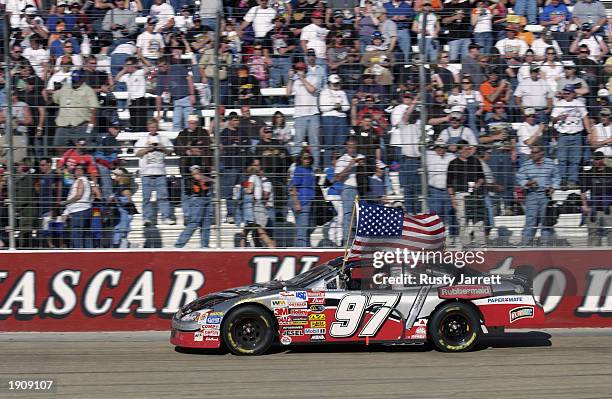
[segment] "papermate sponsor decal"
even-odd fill
[[[534,307],[532,306],[524,306],[520,307],[514,308],[509,311],[510,319],[510,323],[512,323],[519,320],[527,318],[533,318],[534,316]]]
[[[507,296],[503,297],[495,297],[489,298],[487,299],[487,303],[505,303],[522,302],[524,298],[518,297],[510,297]]]

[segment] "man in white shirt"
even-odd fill
[[[449,116],[450,126],[440,132],[439,138],[443,143],[447,144],[447,149],[451,152],[456,152],[457,148],[456,143],[461,140],[464,140],[468,142],[470,146],[474,146],[478,145],[478,141],[474,133],[470,128],[465,126],[464,123],[465,117],[463,113],[454,110]]]
[[[574,85],[566,85],[563,89],[562,93],[563,99],[557,102],[551,114],[552,121],[559,137],[558,142],[557,157],[562,186],[574,188],[577,187],[579,167],[581,162],[584,143],[583,136],[585,130],[590,133],[592,129],[589,117],[583,102],[577,99]]]
[[[266,35],[273,27],[273,21],[276,16],[276,9],[268,6],[268,0],[259,0],[259,6],[256,6],[249,9],[242,22],[239,29],[242,32],[251,23],[254,33],[254,37],[257,39],[263,39]]]
[[[336,74],[331,74],[328,79],[328,86],[321,91],[319,98],[319,107],[322,114],[321,120],[323,129],[322,144],[324,153],[323,160],[323,167],[327,167],[331,166],[331,156],[334,151],[339,150],[341,146],[345,143],[349,128],[347,124],[347,113],[350,109],[350,105],[346,92],[340,88],[341,78]]]
[[[517,37],[517,28],[509,24],[506,30],[506,37],[496,42],[495,46],[498,50],[500,54],[506,58],[516,58],[520,56],[523,56],[529,47],[527,43],[524,40]]]
[[[343,243],[349,239],[352,213],[356,196],[358,195],[358,188],[357,169],[361,166],[365,165],[365,156],[358,153],[357,146],[357,140],[353,137],[349,137],[346,142],[346,153],[337,160],[334,172],[336,181],[343,183],[341,196],[342,200],[343,218]]]
[[[329,30],[323,27],[323,12],[319,10],[312,11],[311,19],[312,23],[303,28],[300,37],[300,43],[304,54],[307,54],[309,49],[314,49],[316,57],[316,64],[322,66],[325,72],[327,67],[326,60],[326,38]]]
[[[146,70],[140,66],[136,57],[130,57],[125,61],[125,66],[116,77],[116,81],[126,83],[128,94],[128,100],[130,115],[130,126],[135,131],[142,131],[146,128],[147,120],[147,113],[146,84],[146,77],[145,79]]]
[[[609,50],[603,38],[597,35],[591,34],[591,25],[588,23],[584,23],[580,32],[576,36],[570,47],[570,53],[575,54],[579,53],[580,47],[584,45],[588,47],[589,51],[589,59],[598,62],[605,56],[609,54]]]
[[[174,19],[175,11],[171,5],[165,2],[165,0],[155,0],[155,4],[151,6],[149,17],[156,17],[158,20],[155,26],[155,32],[166,32],[174,27]]]
[[[319,85],[319,80],[318,76],[311,74],[306,74],[306,65],[300,62],[295,65],[294,70],[289,70],[289,78],[286,90],[288,96],[293,95],[295,107],[294,116],[294,126],[295,130],[294,145],[291,151],[292,155],[298,155],[302,149],[302,143],[307,136],[313,159],[313,168],[316,170],[320,165],[319,132],[320,127],[319,112],[319,108],[317,102],[317,88]]]
[[[519,84],[514,93],[516,105],[524,112],[524,108],[534,108],[538,113],[540,122],[548,122],[548,116],[552,110],[554,94],[546,81],[540,79],[540,66],[532,64],[530,68],[530,77],[522,81]]]
[[[546,51],[549,47],[553,47],[555,52],[558,57],[563,57],[563,52],[557,40],[553,39],[552,33],[549,29],[541,33],[540,37],[533,41],[530,48],[534,51],[535,57],[537,61],[543,61],[546,55]]]
[[[516,143],[518,157],[521,164],[530,158],[531,150],[531,146],[538,143],[540,141],[544,131],[545,125],[542,123],[537,123],[537,112],[532,108],[526,108],[524,112],[524,122],[521,123],[517,131],[517,145]]]
[[[152,118],[147,124],[148,134],[137,141],[134,146],[135,155],[140,158],[139,163],[140,168],[139,173],[142,178],[143,200],[143,216],[144,224],[146,227],[153,225],[155,216],[151,196],[153,190],[155,190],[157,195],[157,203],[161,211],[162,223],[174,225],[176,221],[173,216],[169,200],[166,173],[165,157],[173,152],[174,148],[170,140],[165,136],[158,135],[158,121]]]
[[[588,137],[588,141],[594,153],[596,151],[603,153],[606,159],[606,163],[609,167],[610,162],[612,159],[612,129],[611,120],[612,110],[609,108],[602,108],[599,113],[599,123],[595,125]]]
[[[446,226],[450,226],[451,222],[452,207],[449,195],[447,189],[447,176],[449,163],[456,158],[454,154],[446,152],[446,144],[440,140],[436,140],[433,151],[429,149],[426,154],[426,159],[428,175],[428,202],[429,210],[441,216]]]
[[[160,21],[157,17],[148,17],[145,27],[145,31],[137,36],[136,44],[138,57],[148,66],[155,65],[156,61],[161,55],[162,51],[165,46],[163,36],[159,33],[154,32],[156,24]]]
[[[37,76],[46,81],[50,56],[49,50],[42,47],[40,42],[42,38],[34,37],[30,39],[30,47],[25,48],[23,51],[23,56],[28,60],[30,64],[33,68]]]
[[[432,5],[430,0],[423,0],[422,5],[422,11],[415,18],[412,25],[412,31],[417,33],[418,45],[421,46],[420,43],[424,36],[425,44],[424,43],[426,61],[431,62],[436,62],[438,57],[438,52],[439,44],[437,39],[440,31],[440,21],[437,15],[432,10]],[[423,23],[422,22],[425,18],[425,32],[421,31]]]

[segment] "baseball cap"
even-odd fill
[[[601,108],[599,112],[599,115],[608,116],[612,115],[612,110],[610,108],[604,107],[606,108]]]
[[[115,120],[110,123],[110,127],[117,127],[117,128],[121,126],[120,122],[116,120]]]
[[[563,64],[564,68],[576,68],[576,64],[572,61],[571,60],[567,61],[562,61],[562,66]]]
[[[379,169],[384,169],[388,166],[385,163],[380,160],[377,160],[376,163],[376,168]]]
[[[592,159],[595,160],[600,160],[605,158],[605,156],[603,152],[599,150],[592,153]]]
[[[77,82],[81,81],[84,77],[84,73],[83,71],[79,69],[72,72],[71,78],[72,82]]]
[[[235,112],[231,112],[228,116],[228,120],[235,120],[239,119],[239,115]]]
[[[341,82],[341,79],[339,75],[335,74],[331,74],[328,78],[328,82],[332,84],[336,84]]]
[[[540,65],[536,64],[532,64],[530,67],[530,72],[540,71],[541,68]]]
[[[572,93],[575,92],[575,86],[572,84],[568,84],[563,87],[563,91],[572,92]]]
[[[150,16],[147,20],[147,24],[156,24],[160,21],[159,20],[158,18],[154,16]]]
[[[526,116],[531,116],[536,115],[536,111],[535,109],[530,107],[525,109],[524,114]]]
[[[313,49],[311,48],[307,50],[307,55],[310,56],[316,56],[316,51]]]
[[[272,133],[273,131],[272,127],[268,125],[267,125],[263,127],[263,132],[268,133]]]
[[[583,31],[587,31],[591,29],[591,24],[587,22],[586,22],[581,25],[581,30]]]
[[[312,12],[312,18],[323,18],[323,14],[320,10],[316,10]]]
[[[597,92],[597,96],[600,97],[608,97],[609,95],[609,91],[606,89],[601,89]]]
[[[470,49],[479,49],[483,47],[476,43],[472,43],[467,47]]]
[[[372,35],[372,39],[382,39],[383,37],[382,33],[379,31],[374,31]]]
[[[194,165],[190,166],[189,170],[192,172],[197,170],[198,172],[201,169],[199,165]]]
[[[334,11],[333,16],[335,18],[344,18],[344,14],[343,11],[338,9]]]
[[[447,146],[446,142],[442,139],[439,138],[435,141],[434,146],[435,147],[440,147],[445,148]]]
[[[25,15],[36,15],[37,11],[36,7],[32,6],[26,6],[24,10]]]

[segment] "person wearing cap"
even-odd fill
[[[517,130],[517,139],[516,148],[519,164],[522,164],[530,158],[531,146],[537,144],[543,145],[543,137],[546,127],[545,123],[538,123],[537,118],[537,112],[532,108],[527,108],[524,110],[523,119],[525,121],[520,124]]]
[[[609,157],[603,154],[605,153],[597,149],[592,156],[592,167],[581,172],[580,180],[581,182],[581,199],[582,205],[581,209],[586,219],[588,235],[588,246],[612,246],[612,167],[605,161],[609,161]]]
[[[110,198],[112,194],[112,185],[111,172],[116,166],[119,160],[118,155],[121,149],[121,145],[117,139],[117,137],[121,129],[120,122],[117,120],[111,122],[107,129],[106,133],[100,140],[98,149],[93,156],[97,166],[100,178],[100,187],[103,197],[106,199]]]
[[[345,19],[347,22],[352,21],[355,15],[359,14],[359,0],[327,0],[326,3],[325,20],[325,24],[328,26],[332,25],[338,18],[342,18],[343,22]]]
[[[69,222],[71,241],[71,248],[91,248],[92,244],[89,232],[90,221],[92,216],[92,203],[93,201],[92,188],[86,172],[86,167],[81,164],[76,164],[72,170],[73,183],[65,200],[61,201],[60,205],[65,207],[63,214],[69,217]]]
[[[96,95],[93,89],[84,82],[84,73],[82,70],[72,71],[71,80],[71,86],[67,85],[63,85],[61,89],[53,93],[53,102],[59,105],[59,111],[55,121],[57,127],[54,139],[54,145],[57,150],[62,152],[69,142],[77,138],[89,136],[91,140],[96,120],[96,113],[99,103]]]
[[[309,49],[314,49],[316,58],[316,64],[323,68],[323,74],[325,77],[327,73],[326,68],[327,67],[326,58],[327,49],[326,40],[329,30],[323,27],[323,12],[319,10],[314,10],[311,15],[312,23],[303,28],[300,35],[300,46],[304,54],[307,54]]]
[[[539,120],[543,122],[548,122],[548,117],[552,111],[554,94],[548,83],[540,78],[540,66],[536,64],[532,64],[529,68],[530,77],[521,81],[514,92],[515,103],[523,112],[525,108],[531,108],[535,109],[539,116]]]
[[[136,17],[136,13],[128,8],[128,0],[114,0],[116,7],[106,12],[106,13],[102,22],[102,28],[103,30],[111,33],[114,40],[119,40],[119,42],[114,42],[115,46],[127,40],[123,40],[137,32]]]
[[[560,45],[563,50],[563,52],[567,54],[570,45],[569,28],[572,18],[572,14],[564,2],[560,0],[549,0],[547,4],[544,5],[540,18],[539,24],[547,28],[547,30],[550,34]]]
[[[131,229],[131,223],[133,216],[137,211],[132,199],[134,187],[131,174],[124,168],[118,168],[112,171],[113,178],[111,190],[110,201],[114,204],[119,216],[113,227],[113,234],[111,244],[113,248],[129,248],[130,244],[127,239]]]
[[[412,23],[412,31],[417,34],[418,44],[421,47],[421,40],[425,41],[424,46],[425,50],[424,61],[429,62],[434,62],[437,58],[439,44],[437,39],[440,31],[440,22],[439,18],[432,10],[432,5],[430,0],[423,0],[421,12],[417,15]],[[425,30],[423,33],[422,30],[423,20],[425,20]]]
[[[465,116],[463,112],[454,109],[449,115],[449,126],[443,130],[438,138],[448,146],[447,148],[449,151],[454,153],[457,149],[457,145],[460,141],[464,141],[470,144],[470,146],[476,146],[478,143],[475,133],[468,127],[464,126]]]
[[[500,72],[496,67],[492,66],[487,71],[487,80],[481,84],[480,89],[484,104],[484,109],[487,113],[492,111],[492,104],[498,101],[508,104],[511,98],[512,92],[512,87],[510,82],[506,79],[500,79]]]
[[[461,91],[454,99],[453,104],[463,107],[463,112],[467,114],[467,124],[471,130],[475,133],[479,131],[479,122],[484,110],[483,99],[481,93],[473,88],[471,77],[467,76],[464,76],[461,81]],[[450,98],[448,102],[451,102]]]
[[[269,6],[268,0],[259,0],[258,5],[250,8],[244,17],[239,29],[239,33],[243,34],[248,26],[251,25],[255,39],[263,39],[266,35],[273,27],[273,21],[277,13],[276,9]]]
[[[583,101],[576,99],[576,95],[575,88],[571,85],[566,85],[563,89],[562,94],[563,98],[556,103],[551,114],[552,121],[559,137],[557,143],[557,158],[562,187],[577,187],[579,168],[583,154],[584,136],[592,131],[591,121],[584,105]]]
[[[274,20],[274,26],[265,36],[263,43],[265,53],[269,55],[272,64],[270,70],[269,86],[274,88],[285,87],[287,83],[287,78],[288,72],[291,67],[291,59],[298,42],[298,38],[288,28],[285,22],[285,18],[281,16],[277,16]]]
[[[450,61],[454,63],[458,62],[468,54],[468,47],[471,42],[472,28],[470,21],[470,17],[472,4],[469,2],[461,2],[458,0],[452,0],[444,5],[444,9],[441,16],[441,23],[442,29],[450,31],[448,43],[449,47]]]
[[[352,22],[352,20],[347,22],[343,12],[338,10],[333,13],[334,18],[332,23],[328,25],[329,31],[327,37],[331,39],[331,44],[333,49],[333,44],[337,43],[339,38],[342,46],[351,47],[357,54],[359,51],[359,38]]]
[[[579,27],[586,23],[590,25],[589,29],[592,34],[596,34],[606,25],[607,19],[606,9],[601,1],[585,0],[581,0],[576,2],[572,10],[572,22]]]
[[[574,61],[568,60],[570,61],[562,61],[563,66],[564,74],[561,78],[557,80],[557,91],[561,94],[564,87],[568,86],[572,86],[577,96],[587,96],[590,92],[590,88],[588,84],[585,80],[578,76],[577,67]]]
[[[377,10],[375,5],[370,1],[366,1],[362,6],[356,20],[355,27],[358,32],[360,44],[360,53],[364,53],[366,50],[366,46],[372,43],[372,36],[375,31],[377,31],[379,23]]]
[[[191,71],[184,64],[176,63],[172,63],[165,57],[158,60],[159,69],[156,78],[156,83],[154,92],[156,104],[157,115],[161,115],[162,103],[167,107],[172,106],[173,110],[172,123],[172,130],[179,131],[187,126],[187,120],[188,116],[194,113],[194,107],[196,104],[196,91]]]
[[[603,154],[605,158],[605,161],[608,166],[612,166],[612,123],[611,125],[612,117],[612,108],[606,107],[599,110],[599,123],[596,124],[588,136],[588,143],[593,151],[597,151]]]
[[[130,114],[130,126],[133,131],[146,131],[147,115],[149,106],[149,102],[146,96],[146,69],[142,67],[137,58],[132,56],[126,59],[123,67],[115,78],[115,82],[120,82],[125,84],[127,88],[128,98],[127,97]]]
[[[396,47],[398,33],[396,32],[398,31],[396,23],[392,20],[388,18],[386,8],[382,7],[379,7],[376,15],[378,16],[379,24],[378,29],[382,35],[383,39],[382,47],[387,49],[391,55],[398,55]]]
[[[570,54],[580,54],[586,50],[581,47],[584,46],[588,47],[588,57],[594,61],[599,62],[605,56],[609,55],[609,49],[604,39],[600,36],[591,32],[591,25],[588,23],[584,23],[572,43],[569,50]]]
[[[319,108],[322,114],[321,120],[322,126],[322,146],[324,154],[323,157],[323,167],[328,167],[331,163],[331,155],[334,151],[339,150],[345,141],[348,133],[348,127],[347,114],[350,110],[350,104],[346,92],[340,88],[341,79],[338,74],[333,74],[328,77],[328,86],[322,90],[319,96]]]
[[[314,76],[319,83],[319,86],[316,87],[319,92],[325,86],[326,82],[326,68],[323,68],[321,65],[317,64],[317,60],[316,53],[314,49],[308,49],[305,59],[306,64],[307,68],[307,76]]]
[[[210,48],[206,48],[203,52],[199,62],[199,69],[201,78],[200,82],[208,85],[213,90],[210,92],[214,94],[214,84],[213,80],[218,66],[219,92],[220,101],[221,105],[229,105],[233,102],[230,97],[230,69],[233,63],[233,56],[229,49],[228,42],[223,40],[219,43],[218,56],[216,56],[214,46]]]
[[[164,0],[154,0],[154,4],[151,6],[150,10],[149,15],[156,16],[157,20],[154,31],[157,32],[164,33],[170,31],[175,25],[174,17],[175,15],[175,11],[173,7],[168,3]]]
[[[142,60],[145,65],[155,65],[158,59],[162,54],[165,44],[164,39],[161,33],[155,31],[155,27],[159,20],[154,16],[149,16],[145,25],[145,29],[141,34],[137,36],[136,43],[138,58]]]
[[[508,24],[506,28],[506,37],[497,41],[495,46],[499,52],[504,58],[508,59],[517,58],[523,56],[529,47],[527,43],[522,39],[517,37],[517,33],[518,27],[512,24]]]
[[[234,198],[233,193],[234,187],[242,182],[242,175],[247,164],[248,151],[251,145],[244,130],[240,126],[240,118],[237,113],[233,112],[227,116],[228,121],[227,126],[220,134],[221,149],[220,147],[222,168],[220,172],[222,196],[226,201],[227,214],[225,219],[229,223],[240,225],[240,220],[236,219],[239,215],[237,198]]]
[[[455,154],[446,151],[446,145],[442,140],[436,139],[433,150],[427,150],[426,154],[428,189],[428,203],[429,211],[440,216],[444,222],[445,226],[451,226],[452,214],[452,207],[450,198],[447,189],[447,183],[448,167],[451,161],[456,158]]]
[[[397,31],[397,44],[403,55],[403,62],[406,64],[410,63],[411,47],[411,31],[410,20],[416,15],[409,2],[402,0],[392,0],[383,4],[388,19],[396,23]],[[395,59],[399,61],[399,56]]]

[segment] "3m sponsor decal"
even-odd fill
[[[304,334],[303,330],[286,330],[282,333],[286,336],[303,336]]]
[[[325,291],[308,291],[308,299],[320,298],[324,298],[325,296]]]
[[[289,309],[287,308],[275,308],[274,311],[274,315],[278,317],[283,316],[288,316],[289,314]]]
[[[515,297],[508,296],[504,297],[495,297],[489,298],[487,299],[487,303],[505,303],[522,302],[524,298],[520,297]]]
[[[202,342],[204,339],[204,334],[201,332],[198,331],[194,333],[194,342]]]
[[[324,321],[311,321],[310,323],[310,327],[313,328],[325,328],[326,326],[326,322]]]
[[[271,306],[272,308],[276,308],[287,307],[287,301],[283,299],[275,299],[271,300]]]
[[[293,316],[302,316],[307,317],[309,314],[309,310],[307,309],[291,309],[290,313],[292,317]]]
[[[310,337],[310,341],[323,341],[325,340],[325,336],[323,335],[313,335]]]
[[[310,306],[310,311],[316,313],[321,313],[325,311],[325,306],[323,305],[314,305]]]
[[[287,345],[291,344],[292,340],[291,336],[283,335],[280,339],[281,344],[286,345]]]
[[[289,316],[280,316],[282,317],[278,317],[278,324],[281,325],[288,325],[292,324],[292,318]]]
[[[307,308],[307,302],[303,301],[297,301],[295,302],[290,302],[288,303],[288,307],[292,309],[295,308]]]
[[[326,317],[325,318],[325,314],[310,314],[308,317],[309,320],[314,321],[325,321]]]
[[[220,329],[220,324],[204,324],[199,328],[204,329],[216,329],[216,330]]]
[[[316,297],[314,298],[309,298],[309,303],[313,305],[317,304],[322,305],[325,303],[325,298],[323,297]]]
[[[305,327],[304,332],[306,335],[325,335],[326,333],[326,329],[324,328],[306,328]]]
[[[209,315],[206,319],[206,324],[220,324],[222,319],[222,317],[217,315],[213,316]]]
[[[455,286],[451,286],[438,288],[438,294],[439,298],[446,299],[452,299],[456,298],[463,299],[476,299],[488,297],[492,296],[492,290],[491,286],[487,285],[457,285]]]
[[[308,298],[307,292],[305,291],[296,291],[295,293],[295,297],[300,300],[302,301],[306,301]]]
[[[510,323],[512,323],[521,319],[529,318],[533,318],[534,316],[535,311],[533,306],[525,306],[521,307],[518,307],[513,309],[509,311]]]
[[[205,329],[201,330],[201,332],[203,335],[204,336],[220,336],[220,330],[216,329]]]

